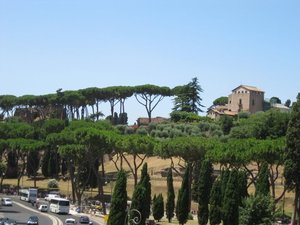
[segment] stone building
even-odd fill
[[[241,85],[236,88],[232,90],[232,92],[228,97],[228,109],[229,111],[237,113],[242,112],[247,112],[254,113],[259,111],[263,111],[264,101],[264,91],[261,90],[256,87],[244,85]]]
[[[208,109],[207,116],[213,119],[217,119],[224,115],[231,116],[235,116],[240,112],[245,112],[254,113],[259,111],[263,111],[264,107],[264,91],[261,90],[256,87],[245,85],[241,85],[232,90],[232,92],[228,97],[228,102],[229,103],[224,106],[213,106]]]

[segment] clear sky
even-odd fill
[[[198,77],[200,85],[204,90],[202,97],[204,106],[209,107],[216,98],[230,94],[232,89],[241,84],[252,85],[264,90],[266,99],[274,96],[279,97],[283,103],[288,99],[295,100],[300,88],[300,1],[278,0],[191,0],[118,0],[95,1],[59,0],[0,0],[0,95],[11,94],[18,96],[29,94],[37,95],[53,93],[60,88],[64,90],[76,90],[89,87],[103,87],[119,85],[134,85],[151,84],[173,87],[186,84],[194,77]],[[131,124],[140,116],[147,116],[145,109],[132,97],[125,106]],[[153,111],[153,116],[168,116],[173,106],[172,99],[167,98]],[[108,115],[108,107],[103,106],[102,112]]]

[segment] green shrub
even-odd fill
[[[59,188],[58,181],[55,179],[50,179],[48,182],[48,187],[49,189],[54,188]]]

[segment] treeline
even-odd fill
[[[134,96],[139,104],[145,107],[150,121],[151,119],[152,112],[160,101],[165,97],[175,96],[182,86],[174,87],[176,88],[163,87],[147,84],[148,85],[130,86],[115,86],[103,88],[92,87],[84,89],[63,91],[60,89],[54,93],[43,95],[26,95],[18,97],[11,95],[0,95],[0,118],[9,117],[15,115],[22,115],[26,114],[26,119],[31,122],[38,117],[41,119],[52,117],[53,118],[68,119],[82,119],[89,118],[95,120],[97,120],[103,116],[101,109],[101,104],[108,102],[110,106],[110,120],[123,124],[127,124],[127,115],[125,109],[125,101],[129,98]],[[116,121],[116,115],[120,122]],[[118,110],[114,109],[119,105]]]

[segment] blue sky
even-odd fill
[[[216,98],[230,94],[231,90],[241,84],[256,86],[265,91],[266,99],[276,95],[284,102],[288,99],[295,100],[299,90],[300,78],[299,74],[300,68],[300,1],[254,0],[219,1],[215,0],[180,1],[176,0],[97,1],[55,0],[0,0],[0,75],[1,85],[0,94],[13,94],[17,96],[28,94],[35,95],[53,93],[58,89],[73,90],[90,87],[104,87],[118,85],[130,85],[152,84],[173,87],[186,84],[194,77],[198,77],[200,85],[205,90],[202,94],[203,104],[209,107]],[[129,122],[133,123],[137,117],[147,115],[145,109],[133,98],[128,100],[125,109],[129,116]],[[153,111],[153,116],[168,116],[173,106],[172,99],[167,98]],[[103,112],[108,115],[108,107],[103,105]]]

